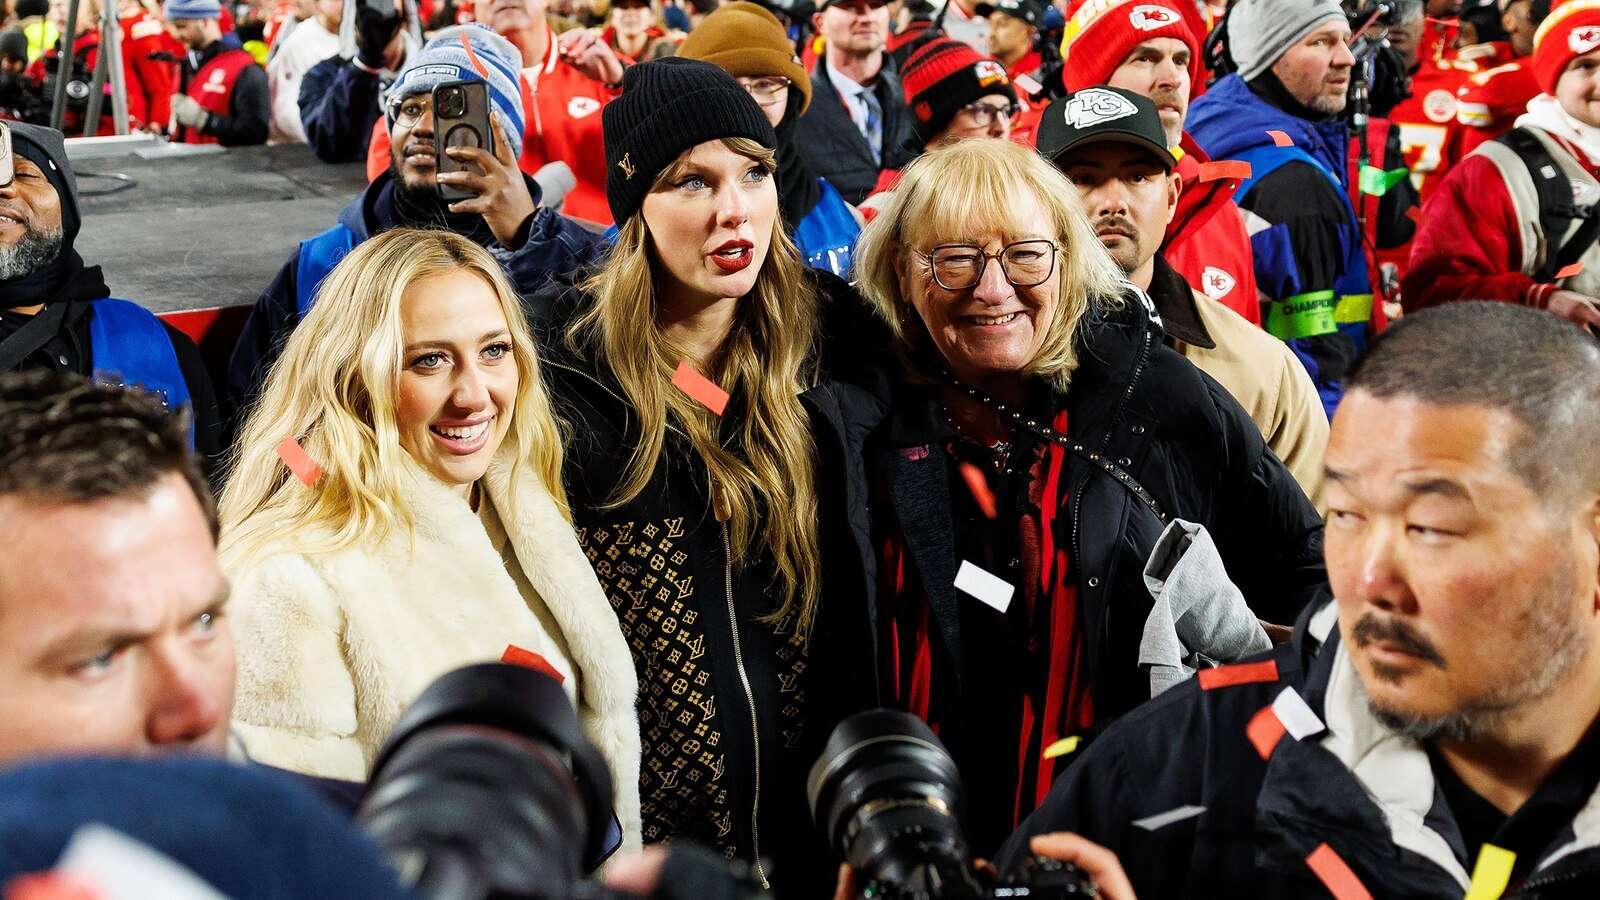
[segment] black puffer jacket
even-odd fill
[[[645,842],[689,838],[746,861],[763,860],[762,870],[780,897],[828,897],[837,868],[812,825],[805,795],[805,776],[835,723],[853,711],[878,706],[866,585],[872,564],[862,483],[840,477],[846,466],[846,423],[870,418],[871,399],[858,388],[823,380],[802,394],[817,446],[824,581],[819,615],[809,647],[794,641],[794,622],[761,623],[777,606],[770,558],[732,559],[710,505],[705,464],[682,435],[669,429],[660,462],[644,493],[620,507],[605,508],[637,442],[637,419],[604,362],[567,347],[564,328],[594,301],[564,281],[526,301],[541,345],[543,371],[557,411],[569,427],[565,480],[577,534],[617,612],[637,667],[643,754],[641,794]],[[830,275],[814,271],[825,306],[859,321],[865,308],[847,285]],[[858,340],[862,330],[839,322],[835,328]],[[734,419],[740,399],[735,395],[724,419]],[[822,339],[818,347],[843,347],[843,341]]]
[[[1168,515],[1200,523],[1212,534],[1232,579],[1261,619],[1290,624],[1307,604],[1327,594],[1320,516],[1265,443],[1258,429],[1225,389],[1163,343],[1161,329],[1143,295],[1129,285],[1128,302],[1115,314],[1096,314],[1081,327],[1079,366],[1067,395],[1047,401],[1069,410],[1069,436],[1117,463],[1146,488]],[[879,502],[873,517],[894,517],[910,564],[927,595],[939,641],[931,665],[955,682],[948,701],[959,710],[962,677],[994,664],[963,652],[962,618],[979,602],[957,593],[954,583],[960,562],[953,497],[963,480],[945,446],[953,436],[931,388],[900,384],[879,395],[893,411],[875,421],[853,423],[846,432],[863,440],[857,458],[864,468],[851,476],[873,482]],[[1065,504],[1054,520],[1071,524],[1054,535],[1071,562],[1077,590],[1076,635],[1083,645],[1097,723],[1104,724],[1149,698],[1149,678],[1137,665],[1139,643],[1152,601],[1142,579],[1143,568],[1162,526],[1130,490],[1096,466],[1074,456],[1067,459]],[[965,772],[975,768],[994,735],[962,735],[959,714],[944,716],[943,738]],[[1014,823],[988,821],[976,810],[967,823],[978,852],[991,852],[980,835],[1003,837]],[[1000,797],[986,818],[1011,817],[1011,797]],[[1029,435],[1019,434],[1013,457],[1029,453]],[[1057,774],[1073,758],[1056,758]],[[879,597],[877,617],[889,615]]]

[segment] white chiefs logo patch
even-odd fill
[[[590,97],[576,96],[569,99],[567,110],[568,115],[574,119],[580,119],[592,114],[601,108],[600,102]]]
[[[201,91],[208,93],[226,94],[228,89],[225,83],[224,84],[227,74],[225,70],[220,68],[212,70],[208,77],[207,81],[201,85]]]
[[[1451,91],[1440,89],[1429,92],[1423,100],[1423,111],[1429,120],[1438,123],[1448,123],[1455,119],[1458,105],[1456,97]]]
[[[1587,26],[1575,29],[1569,34],[1568,41],[1569,48],[1573,53],[1584,54],[1600,47],[1600,26]]]
[[[1175,24],[1181,20],[1179,14],[1165,7],[1153,5],[1140,5],[1133,8],[1130,13],[1130,23],[1137,29],[1144,31],[1152,31]]]
[[[1202,272],[1202,292],[1208,297],[1213,300],[1219,301],[1233,291],[1237,283],[1235,278],[1229,272],[1213,266],[1208,266]]]
[[[1113,92],[1096,88],[1092,88],[1079,92],[1071,97],[1065,105],[1064,114],[1069,124],[1076,128],[1082,129],[1136,114],[1138,109],[1127,99]]]

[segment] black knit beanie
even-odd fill
[[[912,113],[913,133],[920,143],[927,144],[947,128],[963,106],[990,95],[1002,96],[1015,105],[1018,99],[1003,65],[992,58],[980,54],[964,43],[941,37],[924,44],[911,54],[901,70],[902,85],[907,105]]]
[[[632,66],[624,74],[622,94],[603,107],[602,120],[608,170],[606,188],[609,206],[618,226],[637,213],[657,177],[687,149],[714,139],[739,137],[751,139],[770,149],[777,149],[777,136],[760,107],[729,73],[710,63],[678,57],[669,57]]]

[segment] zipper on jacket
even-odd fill
[[[733,590],[733,571],[730,539],[726,518],[720,524],[725,553],[725,583],[726,597],[736,669],[744,690],[749,712],[754,756],[754,781],[751,815],[751,828],[754,869],[764,890],[770,890],[770,885],[762,862],[759,835],[759,815],[761,791],[761,753],[756,705],[750,680],[744,664]]]
[[[1143,333],[1141,347],[1129,384],[1100,443],[1100,452],[1105,453],[1114,434],[1125,412],[1148,360],[1151,349],[1151,336],[1148,326]],[[1073,516],[1071,538],[1072,558],[1071,562],[1074,567],[1081,566],[1082,562],[1080,546],[1080,539],[1083,490],[1082,485],[1073,498]],[[1087,486],[1089,479],[1084,479],[1083,486]]]

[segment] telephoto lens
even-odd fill
[[[402,717],[379,753],[357,817],[421,900],[482,900],[487,897],[554,900],[601,895],[604,891],[581,880],[604,855],[611,816],[612,784],[603,758],[581,733],[574,711],[557,681],[532,669],[495,663],[470,666],[450,672],[428,687]]]
[[[884,709],[861,712],[838,724],[808,776],[807,789],[813,818],[832,848],[853,869],[863,898],[902,898],[906,900],[976,900],[994,898],[1098,897],[1094,884],[1073,865],[1040,857],[1027,859],[1019,876],[1003,883],[977,869],[959,823],[961,785],[956,765],[933,732],[920,720],[905,712]]]

